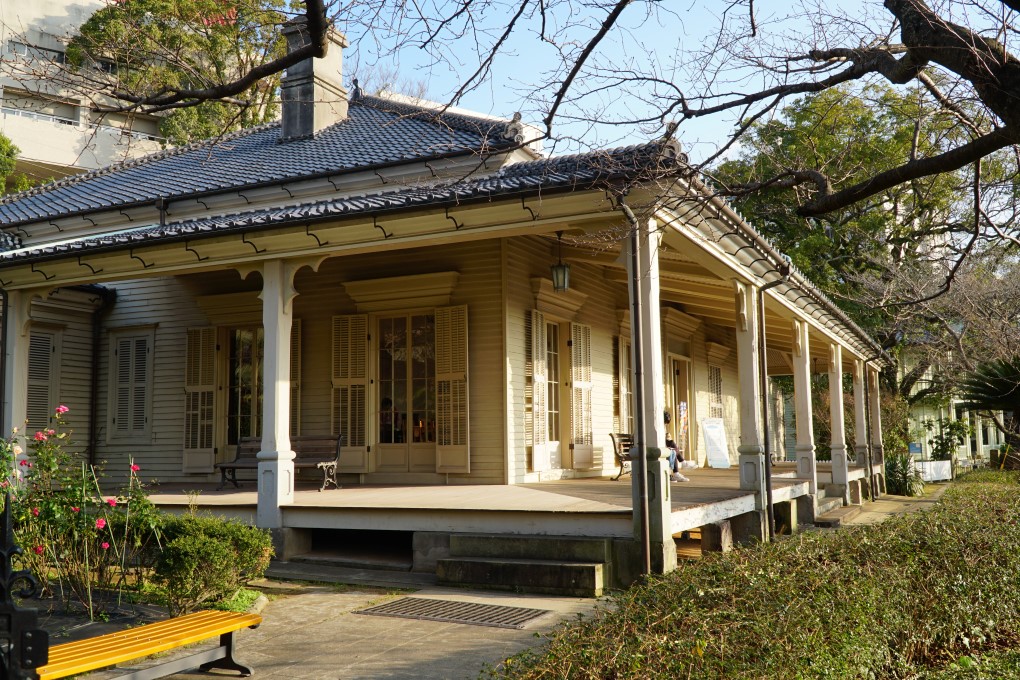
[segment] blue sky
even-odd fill
[[[728,3],[703,0],[661,0],[657,2],[636,2],[626,9],[617,27],[601,44],[597,57],[602,63],[618,66],[653,64],[657,74],[667,81],[680,84],[687,90],[686,72],[697,65],[691,52],[712,44]],[[421,41],[407,40],[395,47],[395,40],[378,32],[367,39],[352,28],[343,26],[352,42],[345,59],[345,71],[352,76],[369,63],[379,62],[399,71],[399,81],[426,83],[429,99],[446,102],[464,78],[479,66],[471,38],[461,38],[439,44],[438,61],[418,47]],[[494,65],[491,79],[459,100],[460,107],[506,118],[520,110],[526,121],[538,125],[543,117],[542,100],[529,94],[559,62],[556,50],[537,39],[537,20],[512,37]],[[570,120],[579,110],[571,103],[561,109],[562,116],[554,132],[568,138],[556,145],[556,153],[594,146],[611,146],[643,142],[662,133],[658,122],[644,125],[610,126]],[[755,3],[757,23],[762,33],[786,40],[804,38],[796,33],[810,34],[808,20],[790,17],[817,11],[813,5],[760,3]],[[701,159],[716,147],[734,127],[737,114],[725,113],[684,123],[677,135],[694,160]],[[598,120],[624,116],[642,118],[659,110],[631,94],[623,95],[615,87],[599,99]],[[575,21],[569,35],[581,41],[591,35],[607,14],[601,10],[593,16],[550,14],[546,26],[554,29]],[[733,85],[750,91],[763,82],[761,75],[745,69],[728,73]],[[501,29],[507,15],[493,17],[482,29],[494,32]],[[864,0],[835,3],[839,11],[858,11]],[[746,5],[731,10],[746,15]]]

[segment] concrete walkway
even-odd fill
[[[541,643],[542,636],[560,623],[591,612],[598,605],[594,599],[537,596],[443,588],[428,584],[421,576],[395,571],[387,584],[387,571],[328,570],[317,565],[275,565],[271,573],[299,581],[267,581],[259,585],[271,596],[263,612],[265,620],[259,629],[239,632],[237,658],[255,668],[256,678],[278,680],[369,680],[373,679],[442,680],[478,678],[486,664],[497,664],[510,655]],[[407,596],[541,609],[549,612],[520,630],[357,614],[358,610]],[[865,510],[847,524],[875,523],[896,515],[932,508],[949,484],[929,485],[925,497],[913,498],[889,496],[865,505]],[[207,680],[212,677],[237,677],[233,674],[188,673],[172,676],[180,679]],[[101,680],[125,673],[129,666],[121,666],[116,672],[106,671],[89,675],[87,680]],[[355,585],[322,583],[330,580],[351,582]],[[151,665],[150,660],[129,668]]]

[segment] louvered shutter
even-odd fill
[[[345,437],[339,467],[341,472],[356,473],[370,473],[374,468],[367,439],[368,388],[368,320],[366,315],[333,316],[332,323],[332,384],[331,407],[331,434],[343,433]]]
[[[114,339],[114,401],[111,425],[113,436],[118,437],[131,437],[143,435],[148,431],[147,409],[150,383],[151,337],[133,335],[131,336],[120,336]]]
[[[466,306],[437,307],[435,321],[436,345],[436,386],[437,422],[436,473],[470,473],[468,386],[468,315]]]
[[[293,319],[291,329],[290,383],[290,437],[298,437],[301,433],[301,342],[302,338],[301,327],[301,319]]]
[[[182,471],[192,473],[203,473],[212,472],[215,459],[214,436],[214,421],[216,329],[212,327],[188,329],[187,335],[185,381],[185,423]]]
[[[533,456],[532,454],[533,470],[537,472],[549,470],[551,466],[548,437],[548,402],[547,381],[548,373],[547,350],[547,328],[544,314],[536,310],[531,310],[531,336],[529,340],[531,345],[532,375],[533,395],[532,402]]]
[[[618,433],[632,433],[631,420],[631,401],[630,348],[629,340],[623,336],[616,336],[617,358],[617,374],[616,378],[619,409],[619,421],[616,425]]]
[[[572,468],[577,469],[591,468],[594,463],[592,428],[592,406],[591,401],[592,389],[591,350],[591,327],[581,324],[571,323],[571,433]]]
[[[37,431],[49,428],[57,399],[54,388],[55,378],[53,368],[55,363],[56,338],[54,333],[35,331],[31,331],[29,343],[27,401],[27,433],[30,435]]]

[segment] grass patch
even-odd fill
[[[1020,474],[973,472],[951,486],[931,511],[894,518],[878,525],[853,527],[834,532],[809,532],[776,543],[709,556],[619,594],[593,616],[555,631],[545,646],[510,658],[501,668],[488,670],[488,677],[519,678],[905,678],[958,663],[964,657],[1017,644],[1020,637]]]
[[[259,591],[246,588],[241,588],[234,594],[232,598],[215,602],[211,604],[211,608],[219,610],[242,613],[249,611],[261,594]]]

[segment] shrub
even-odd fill
[[[906,453],[891,454],[886,458],[885,465],[886,482],[888,493],[905,496],[919,496],[923,494],[924,482],[920,473],[916,468],[910,455]]]
[[[208,600],[221,597],[230,590],[234,582],[233,555],[229,544],[210,536],[198,533],[182,535],[169,541],[162,550],[155,566],[154,581],[163,588],[167,606],[173,616],[191,611],[198,605]]]
[[[489,676],[507,678],[820,678],[839,679],[913,677],[923,669],[944,666],[963,657],[1017,641],[1020,630],[1020,520],[1020,495],[1016,477],[985,473],[970,483],[955,483],[931,511],[894,518],[878,525],[845,528],[835,532],[808,532],[771,544],[711,555],[614,596],[608,606],[589,617],[555,632],[545,647],[514,656]]]
[[[231,597],[248,582],[263,575],[273,554],[269,532],[234,521],[226,521],[212,517],[188,515],[170,518],[162,529],[167,542],[156,561],[154,578],[166,591],[166,601],[172,613],[184,613],[211,599]],[[209,549],[208,554],[203,554],[202,549]]]

